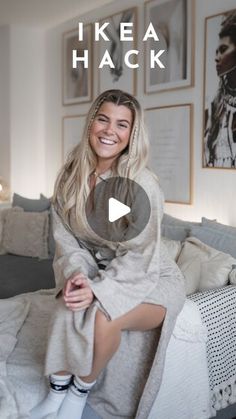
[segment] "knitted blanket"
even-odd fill
[[[236,402],[236,286],[225,286],[227,287],[194,294],[188,297],[198,305],[202,319],[206,326],[208,331],[207,350],[207,358],[209,374],[209,380],[214,412]]]

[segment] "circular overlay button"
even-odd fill
[[[118,242],[127,241],[139,235],[143,230],[149,221],[151,209],[149,199],[144,189],[139,184],[132,180],[121,177],[113,177],[106,179],[102,179],[94,189],[90,193],[86,203],[86,215],[88,223],[94,232],[103,239],[114,242]]]

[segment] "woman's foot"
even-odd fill
[[[30,419],[42,419],[48,415],[52,413],[57,413],[67,393],[71,380],[72,376],[70,375],[62,376],[54,374],[50,376],[50,391],[46,398],[42,401],[30,411]]]
[[[74,419],[81,419],[83,412],[87,399],[89,392],[95,383],[96,382],[90,383],[86,383],[79,378],[75,376],[67,393],[65,398],[62,403],[57,416],[57,419],[67,419],[65,418]]]

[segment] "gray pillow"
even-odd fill
[[[161,230],[162,236],[168,239],[179,241],[184,241],[189,234],[190,228],[187,228],[183,226],[174,226],[162,225]]]
[[[14,192],[13,196],[13,200],[12,205],[13,207],[17,206],[22,208],[27,212],[42,212],[48,210],[49,210],[51,204],[50,199],[47,198],[41,195],[39,199],[32,199],[26,198]]]
[[[198,227],[196,226],[191,228],[190,235],[196,237],[204,243],[222,252],[227,253],[236,258],[236,228],[234,227],[227,226],[223,224],[203,218],[202,221],[202,226]]]
[[[176,218],[164,213],[161,228],[162,236],[172,240],[184,241],[189,235],[190,231],[193,226],[199,226],[202,224],[197,222],[186,221]]]
[[[162,224],[168,225],[181,226],[188,226],[193,224],[194,225],[201,225],[201,223],[198,223],[189,221],[185,221],[181,219],[171,216],[165,213],[163,215]]]

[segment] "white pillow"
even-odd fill
[[[183,273],[185,278],[186,294],[188,295],[197,292],[216,288],[224,286],[229,282],[229,274],[232,270],[232,266],[236,264],[236,260],[232,256],[217,250],[203,243],[195,237],[189,237],[185,241],[177,261],[179,267]]]
[[[37,257],[41,259],[48,258],[48,239],[49,217],[49,211],[39,212],[24,212],[21,208],[21,211],[15,211],[12,209],[7,211],[5,218],[2,243],[5,250],[10,253],[22,256]]]
[[[170,239],[165,237],[162,237],[162,241],[167,248],[169,254],[172,259],[176,261],[180,253],[182,246],[182,245],[181,241],[173,240]]]

